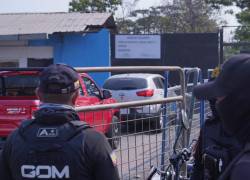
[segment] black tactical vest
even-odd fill
[[[84,177],[84,171],[78,169],[84,169],[84,158],[83,154],[84,138],[83,130],[90,127],[87,124],[80,121],[70,121],[65,123],[54,125],[42,124],[36,123],[33,119],[22,124],[16,135],[15,140],[18,143],[11,147],[13,148],[11,152],[16,152],[11,154],[10,167],[15,169],[18,173],[15,173],[13,178],[17,180],[23,180],[27,179],[31,180],[50,179],[58,179],[67,180],[65,179],[75,180],[82,179],[78,177]]]

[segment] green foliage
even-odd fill
[[[151,33],[178,32],[212,32],[216,31],[217,27],[216,21],[210,18],[211,12],[212,9],[204,3],[204,0],[182,0],[175,4],[155,7],[150,7],[149,9],[135,10],[130,13],[130,18],[124,19],[117,19],[118,24],[119,32],[124,33],[134,33],[138,34]]]
[[[242,9],[242,10],[240,13],[236,14],[236,17],[238,21],[242,26],[238,27],[235,34],[235,39],[238,41],[246,41],[250,42],[250,0],[208,0],[206,1],[214,7],[218,7],[225,6],[235,5]]]
[[[235,39],[239,41],[243,41],[247,42],[246,41],[250,42],[250,1],[248,4],[248,7],[244,6],[244,10],[243,10],[239,13],[236,15],[236,17],[238,21],[242,26],[238,27],[235,34]]]
[[[209,4],[214,8],[218,9],[222,6],[228,6],[233,5],[233,3],[235,0],[205,0],[207,4]],[[236,0],[237,1],[239,0]]]
[[[90,12],[114,12],[117,8],[118,5],[121,5],[121,0],[72,0],[69,4],[70,8],[69,9],[70,12],[74,12],[78,11],[87,13]]]
[[[213,6],[213,7],[228,6],[234,5],[234,4],[239,7],[243,9],[244,8],[250,8],[250,1],[248,0],[206,0],[206,4],[207,3]]]
[[[238,47],[234,47],[226,46],[224,49],[223,54],[224,52],[224,61],[228,59],[234,55],[240,53],[240,50],[242,50]]]

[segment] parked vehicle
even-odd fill
[[[7,137],[14,129],[18,128],[22,121],[32,118],[33,112],[39,108],[40,101],[35,94],[35,90],[39,82],[39,71],[6,71],[4,72],[0,72],[0,136],[2,139]],[[113,148],[117,147],[120,141],[119,136],[121,132],[119,124],[119,109],[111,109],[107,110],[103,110],[90,112],[79,112],[80,119],[87,122],[97,130],[105,134],[109,138],[114,138],[109,140]],[[100,90],[96,84],[91,77],[84,73],[79,74],[80,88],[80,94],[76,102],[76,107],[115,103],[117,101],[111,97],[111,93],[106,90]]]
[[[164,77],[158,74],[136,73],[131,73],[127,74],[121,74],[112,76],[105,81],[103,88],[112,91],[112,97],[116,99],[119,102],[124,102],[140,100],[153,100],[160,99],[164,97]],[[120,110],[122,118],[123,119],[145,118],[145,117],[154,118],[151,128],[153,129],[157,129],[162,127],[162,107],[160,103],[156,105],[148,105],[140,107],[135,107],[127,109],[122,109]],[[167,114],[170,118],[176,117],[176,113],[168,111]],[[175,91],[168,92],[168,96],[176,96]],[[171,108],[167,108],[168,110]]]

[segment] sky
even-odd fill
[[[69,4],[70,0],[0,0],[0,13],[4,13],[23,12],[64,12],[68,11]]]
[[[67,12],[69,8],[69,2],[72,0],[0,0],[0,13],[8,13],[29,12]],[[160,5],[162,1],[163,0],[140,0],[137,5],[136,8],[147,8],[153,5]],[[233,15],[224,15],[222,12],[221,16],[221,20],[225,20],[227,21],[227,25],[238,25],[237,21]],[[228,28],[225,33],[227,34],[226,37],[229,38],[230,36],[230,31],[232,31],[232,29]],[[126,2],[130,2],[130,0],[123,0]],[[234,8],[233,7],[234,10],[239,11],[238,9]],[[117,15],[121,14],[118,11]]]
[[[72,0],[0,0],[0,13],[4,13],[23,12],[67,12],[69,7],[69,2]],[[140,0],[138,4],[138,7],[148,7],[156,4],[160,4],[160,1],[162,0]],[[126,0],[124,1],[128,1],[130,0]]]

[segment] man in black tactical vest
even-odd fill
[[[194,158],[195,162],[193,167],[193,171],[191,176],[191,180],[217,180],[221,174],[232,160],[239,152],[241,150],[241,146],[239,142],[234,137],[229,134],[223,129],[222,122],[216,109],[216,105],[217,99],[214,97],[207,97],[203,90],[205,85],[206,89],[206,84],[198,86],[194,87],[194,95],[199,99],[204,99],[209,100],[210,107],[211,111],[211,115],[207,118],[203,126],[202,126],[200,134],[195,151]],[[213,73],[209,82],[213,82],[218,75],[218,69],[215,69]]]
[[[116,165],[116,158],[104,135],[89,127],[89,125],[80,121],[78,116],[73,107],[79,92],[79,86],[78,73],[72,68],[66,65],[60,64],[55,64],[44,69],[40,76],[40,84],[37,90],[37,94],[42,103],[39,109],[34,115],[34,119],[25,121],[20,128],[12,133],[5,144],[0,161],[0,180],[19,180],[32,179],[36,180],[43,179],[50,180],[54,179],[71,180],[118,180],[119,177]]]

